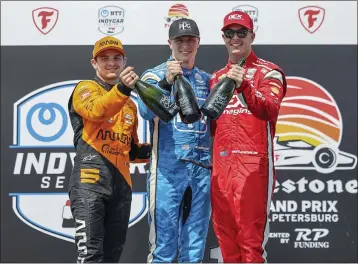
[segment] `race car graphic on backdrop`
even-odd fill
[[[319,84],[311,80],[300,77],[287,77],[288,89],[285,97],[282,102],[276,127],[276,136],[274,141],[275,169],[315,170],[321,173],[330,173],[336,170],[350,170],[355,168],[357,163],[357,156],[339,150],[339,146],[343,135],[343,123],[341,114],[338,106],[332,96]]]

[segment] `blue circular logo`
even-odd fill
[[[101,11],[101,16],[106,17],[109,15],[109,11],[106,9],[102,10]]]
[[[68,122],[68,118],[66,113],[62,106],[56,103],[38,103],[31,108],[27,115],[26,122],[27,128],[30,134],[37,140],[44,142],[49,142],[54,141],[61,137],[64,133],[67,127]],[[52,136],[42,136],[37,133],[33,127],[32,120],[33,116],[38,109],[39,109],[38,115],[38,119],[40,123],[47,126],[53,124],[56,119],[56,110],[59,112],[62,118],[62,124],[60,128],[57,133]],[[46,116],[46,112],[48,112],[47,119]]]

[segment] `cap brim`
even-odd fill
[[[125,55],[125,54],[124,50],[119,48],[113,47],[108,47],[103,49],[102,49],[97,52],[93,57],[94,58],[98,56],[101,52],[112,49],[112,50],[116,50],[120,52],[124,57]]]
[[[223,31],[229,27],[233,25],[237,25],[242,26],[248,29],[249,30],[253,30],[251,29],[245,25],[235,22],[231,22],[233,23],[230,23],[226,25],[223,27],[222,27],[221,31]]]
[[[171,40],[172,40],[179,37],[186,36],[192,36],[200,38],[200,36],[194,33],[185,33],[187,34],[183,34],[175,35],[168,38]]]

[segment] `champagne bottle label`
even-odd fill
[[[179,100],[179,105],[181,106],[181,110],[183,113],[187,113],[191,111],[192,108],[189,100],[187,97],[185,97],[177,99]]]
[[[222,95],[218,94],[217,95],[214,99],[213,106],[213,107],[215,111],[219,112],[221,108],[222,109],[225,108],[228,103],[232,99],[227,96]]]
[[[161,92],[160,90],[151,85],[140,80],[138,80],[135,85],[138,94],[141,98],[144,104],[157,116],[162,120],[167,123],[178,113],[180,109],[175,103],[176,102],[171,102],[170,97]]]
[[[230,101],[234,93],[236,85],[235,81],[227,77],[219,81],[215,86],[207,98],[204,104],[201,109],[204,115],[208,116],[211,119],[216,120],[223,112],[227,105]],[[243,57],[238,63],[241,68],[245,64],[245,60]]]
[[[179,111],[179,107],[175,104],[177,103],[171,101],[169,96],[163,95],[161,99],[160,98],[160,103],[166,108],[167,108],[170,114],[174,114],[175,112],[175,114]]]

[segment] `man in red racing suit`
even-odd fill
[[[213,166],[211,190],[212,212],[213,227],[220,246],[224,262],[266,262],[265,246],[269,235],[268,217],[275,180],[275,174],[273,158],[273,140],[281,101],[285,95],[286,89],[285,75],[279,67],[272,63],[258,58],[251,49],[251,44],[255,37],[252,20],[247,14],[239,11],[233,11],[224,18],[223,37],[229,56],[229,60],[226,66],[213,74],[210,86],[211,90],[221,78],[228,76],[236,81],[237,87],[232,99],[220,117],[213,124]],[[246,58],[243,68],[236,65],[241,58]]]

